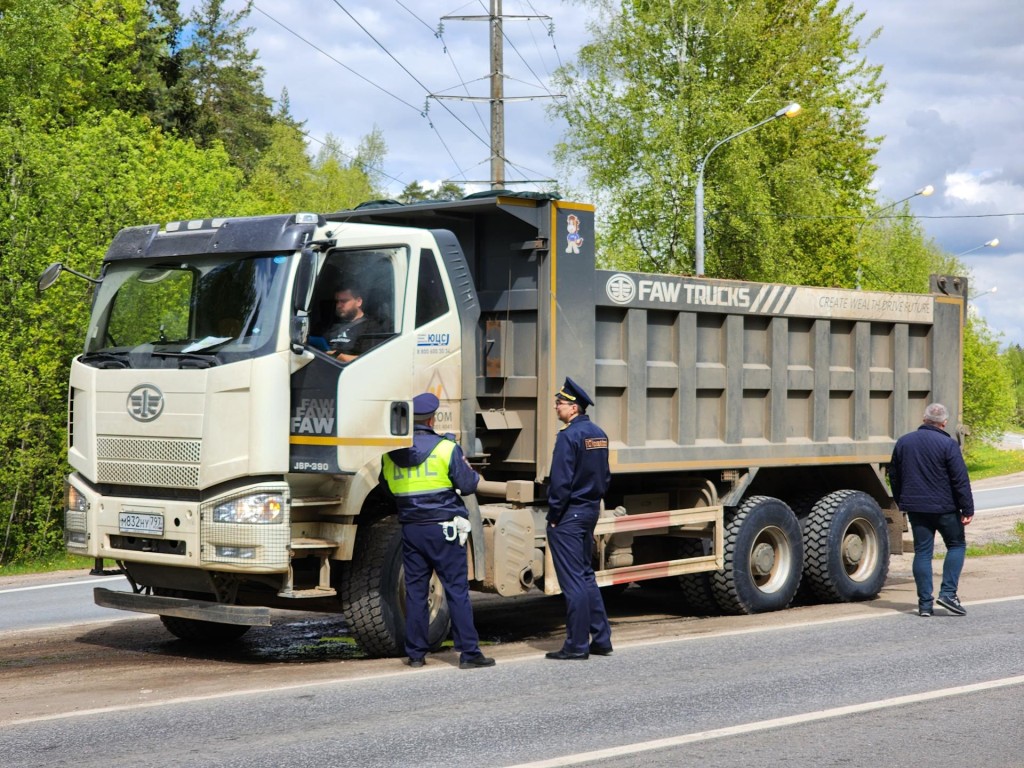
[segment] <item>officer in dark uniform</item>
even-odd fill
[[[435,413],[439,406],[438,397],[428,392],[413,398],[414,430],[412,446],[389,452],[382,459],[381,480],[395,498],[402,530],[403,559],[406,591],[406,650],[411,667],[422,667],[429,649],[428,636],[429,617],[428,592],[432,572],[436,571],[444,587],[451,617],[454,646],[460,653],[460,669],[494,666],[495,660],[482,655],[474,623],[469,595],[465,541],[469,527],[466,508],[456,490],[463,495],[474,493],[481,477],[467,462],[452,434],[438,435],[433,429]]]
[[[584,390],[569,377],[555,397],[555,412],[564,425],[557,436],[553,453],[548,494],[547,539],[559,584],[566,600],[567,618],[566,639],[560,650],[547,653],[546,658],[560,660],[586,660],[590,654],[607,656],[612,653],[610,626],[592,565],[594,534],[602,499],[610,483],[607,434],[590,420],[584,410],[594,403]]]

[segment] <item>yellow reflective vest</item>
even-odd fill
[[[450,462],[456,445],[452,440],[441,439],[421,464],[410,467],[403,467],[396,464],[388,453],[383,456],[382,475],[393,495],[400,498],[436,492],[454,487],[449,475]]]

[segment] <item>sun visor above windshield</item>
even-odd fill
[[[106,262],[130,259],[163,258],[170,256],[185,256],[212,253],[284,253],[297,250],[311,238],[316,229],[316,223],[296,224],[294,214],[261,217],[189,221],[186,226],[161,231],[154,225],[125,228],[118,232],[103,258]]]

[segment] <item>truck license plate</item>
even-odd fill
[[[121,512],[119,515],[119,530],[123,533],[134,533],[155,534],[162,535],[164,528],[164,520],[162,515],[154,514],[146,514],[130,512]]]

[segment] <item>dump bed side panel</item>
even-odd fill
[[[939,399],[951,409],[951,420],[959,418],[961,297],[880,293],[599,271],[595,273],[596,321],[594,376],[597,397],[594,415],[614,442],[613,460],[618,471],[698,470],[742,466],[787,466],[826,463],[882,463],[888,460],[895,438],[917,426],[926,403]]]

